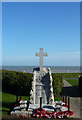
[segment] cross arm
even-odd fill
[[[40,53],[37,53],[34,55],[39,56],[40,56]]]
[[[47,53],[43,53],[43,56],[48,56],[48,54]]]

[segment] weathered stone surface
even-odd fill
[[[45,104],[49,104],[49,103],[53,104],[54,102],[54,97],[53,93],[52,80],[51,72],[50,68],[43,67],[43,57],[48,55],[46,54],[48,53],[43,53],[43,48],[40,48],[40,53],[35,53],[37,54],[35,55],[40,57],[40,68],[34,68],[33,72],[33,76],[32,89],[30,92],[30,102],[33,104],[40,104],[40,97],[42,97],[42,103]]]
[[[40,70],[39,74],[40,72],[40,77],[42,77],[43,73],[43,57],[48,56],[48,54],[47,53],[43,53],[43,50],[45,49],[41,48],[40,49],[40,53],[36,53],[36,56],[40,57]]]
[[[49,103],[53,104],[54,102],[54,97],[53,93],[52,80],[51,72],[50,68],[45,68],[44,66],[43,71],[43,75],[41,79],[40,76],[40,71],[38,70],[34,70],[33,75],[32,89],[30,93],[31,94],[30,98],[30,102],[32,102],[34,104],[40,104],[40,97],[42,97],[42,103],[45,104],[49,104]]]

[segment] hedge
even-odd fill
[[[63,85],[62,75],[56,74],[57,73],[52,73],[53,83],[53,88],[54,96],[56,97],[62,95],[62,91]]]
[[[30,92],[32,85],[31,87],[32,83],[31,85],[32,79],[32,74],[31,73],[27,73],[15,71],[2,70],[2,87],[3,89],[2,90],[7,92],[12,93],[16,95],[23,95],[30,96]],[[54,73],[52,73],[53,81],[52,85],[53,84],[54,95],[57,96],[61,94],[62,93],[62,89],[63,85],[62,76],[58,74]]]
[[[31,73],[25,73],[16,71],[12,71],[4,70],[2,72],[2,90],[5,91],[15,94],[20,95],[28,95],[26,96],[31,95],[29,94],[31,89],[32,75]]]

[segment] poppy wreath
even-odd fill
[[[72,111],[66,111],[63,113],[67,113],[66,114],[71,116],[72,115],[75,113]]]
[[[66,105],[61,105],[68,108],[69,107],[70,109],[70,106]]]
[[[63,101],[61,102],[68,103],[67,101]]]

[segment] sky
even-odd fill
[[[3,65],[21,65],[34,66],[39,65],[39,57],[36,57],[34,53],[39,52],[39,48],[44,48],[44,52],[48,52],[48,57],[44,57],[44,65],[53,66],[79,66],[80,64],[80,2],[40,2],[3,2],[2,7],[2,45]]]

